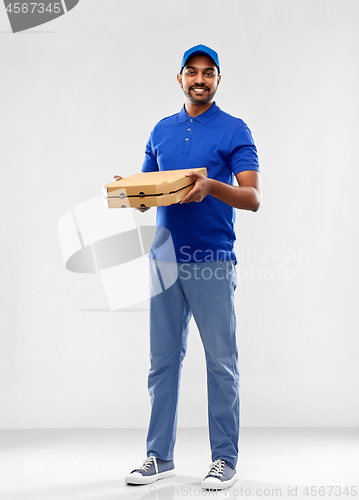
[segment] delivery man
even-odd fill
[[[142,466],[132,471],[125,479],[127,484],[146,484],[174,475],[174,453],[181,368],[186,351],[189,320],[193,316],[198,327],[206,358],[208,393],[208,413],[212,463],[209,471],[201,483],[204,489],[226,489],[236,481],[236,466],[238,455],[239,425],[239,379],[234,294],[236,287],[236,258],[234,250],[235,236],[235,209],[257,211],[261,202],[261,194],[257,151],[250,130],[244,121],[221,110],[213,99],[221,79],[218,54],[207,46],[197,45],[184,53],[177,80],[184,94],[184,106],[177,114],[164,118],[153,128],[146,146],[143,172],[207,167],[208,177],[193,171],[196,180],[195,185],[179,204],[157,207],[157,226],[170,232],[174,245],[179,276],[172,286],[150,299],[150,368],[148,385],[151,401],[151,415],[147,438],[147,457]],[[151,272],[156,274],[156,265],[152,261]],[[155,251],[151,256],[156,263]]]

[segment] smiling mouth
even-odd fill
[[[197,93],[205,93],[203,92],[207,91],[207,89],[202,87],[200,88],[192,88],[190,89]]]

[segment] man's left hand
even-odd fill
[[[202,174],[194,171],[191,171],[186,174],[187,177],[195,177],[196,179],[195,184],[192,190],[182,199],[180,203],[197,202],[201,202],[209,193],[210,195],[211,180]]]

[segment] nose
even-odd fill
[[[199,85],[203,85],[205,83],[204,78],[202,74],[198,73],[196,76],[196,80],[195,83]]]

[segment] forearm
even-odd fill
[[[212,179],[208,179],[210,183],[209,194],[235,208],[239,209],[250,210],[255,212],[260,208],[261,198],[260,190],[252,186],[235,186]]]

